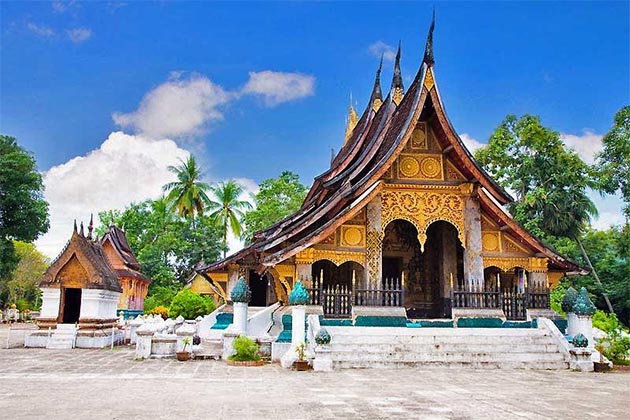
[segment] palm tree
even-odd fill
[[[200,181],[201,172],[194,158],[191,154],[186,161],[180,160],[181,164],[177,166],[169,166],[167,169],[177,175],[177,181],[171,182],[163,186],[163,191],[168,193],[166,199],[172,207],[176,209],[178,216],[192,220],[193,230],[194,224],[195,214],[203,214],[206,206],[210,201],[206,193],[211,188],[208,184]]]
[[[578,186],[574,186],[565,191],[561,192],[558,196],[556,200],[551,199],[544,216],[543,227],[553,235],[567,237],[575,240],[579,247],[581,252],[590,268],[596,281],[602,292],[603,297],[610,313],[614,313],[614,309],[597,273],[580,239],[586,227],[589,225],[591,218],[597,216],[598,212],[595,205],[586,193],[585,189]]]
[[[242,233],[242,227],[241,222],[245,211],[251,209],[251,204],[247,201],[240,199],[244,192],[242,186],[233,181],[219,183],[211,188],[213,197],[208,204],[208,208],[212,211],[209,216],[214,223],[222,229],[223,235],[224,257],[226,257],[227,247],[227,241],[228,229],[237,237],[240,237]]]

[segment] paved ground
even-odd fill
[[[627,418],[630,389],[630,373],[584,374],[566,371],[473,370],[463,369],[349,370],[327,373],[285,371],[275,364],[254,368],[227,367],[223,362],[209,361],[178,362],[174,360],[133,361],[133,349],[125,347],[112,350],[84,350],[58,351],[38,349],[0,349],[0,418],[116,419],[163,418],[277,419],[342,418],[554,418]]]

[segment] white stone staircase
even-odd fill
[[[569,362],[556,341],[548,331],[543,329],[479,328],[416,328],[354,327],[325,327],[331,335],[330,354],[334,368],[391,368],[413,366],[442,366],[451,367],[541,369],[569,369]]]
[[[56,328],[50,338],[47,344],[46,349],[72,349],[74,346],[77,334],[77,327],[73,324],[57,324]]]

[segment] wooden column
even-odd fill
[[[464,212],[464,225],[466,242],[466,246],[464,250],[464,279],[466,284],[471,285],[474,283],[478,286],[484,286],[484,272],[482,252],[482,243],[481,216],[479,202],[475,196],[466,198]]]
[[[365,284],[369,287],[377,288],[381,284],[382,276],[382,244],[384,235],[381,214],[381,202],[380,195],[367,204],[366,254],[365,275]]]

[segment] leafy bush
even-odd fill
[[[175,295],[169,308],[169,315],[174,318],[178,317],[180,315],[186,319],[195,319],[196,317],[206,315],[215,310],[215,302],[210,298],[202,296],[193,292],[189,289],[183,289]]]
[[[159,306],[169,307],[175,295],[175,291],[170,288],[161,286],[157,286],[149,289],[149,296],[145,299],[144,304],[144,309],[145,313],[150,313],[151,310]]]
[[[233,345],[236,353],[233,355],[228,357],[229,360],[238,361],[258,361],[262,359],[258,353],[259,349],[259,345],[255,343],[252,339],[244,336],[239,336],[234,340]]]
[[[593,327],[597,328],[609,334],[612,333],[620,328],[620,325],[617,316],[614,314],[608,314],[601,310],[597,310],[593,316],[592,321]]]
[[[24,312],[30,310],[30,303],[27,299],[23,298],[19,298],[21,299],[17,299],[16,304],[17,309],[21,312]]]
[[[563,283],[559,283],[557,286],[550,291],[550,301],[551,309],[564,317],[566,313],[562,309],[562,302],[564,298],[567,288]]]
[[[163,306],[158,306],[149,311],[149,314],[155,315],[159,315],[165,320],[169,318],[169,309]]]
[[[630,337],[622,337],[618,330],[609,334],[609,338],[602,340],[605,344],[603,354],[615,364],[620,365],[630,365],[630,359],[629,355],[630,349]]]

